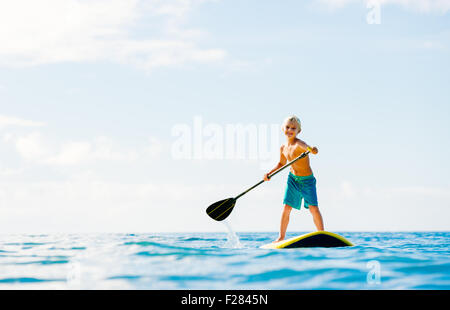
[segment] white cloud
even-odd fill
[[[0,232],[124,232],[177,231],[202,229],[217,230],[217,223],[208,218],[204,211],[208,203],[214,199],[214,195],[224,190],[221,186],[217,187],[209,185],[191,185],[175,182],[169,184],[158,182],[137,183],[131,184],[99,180],[90,173],[81,173],[76,177],[60,182],[0,182]],[[187,217],[192,220],[186,222]]]
[[[34,132],[23,136],[16,137],[14,142],[16,149],[20,156],[26,160],[33,161],[39,161],[45,159],[50,153],[50,151],[45,144],[44,146],[42,135],[38,132]]]
[[[111,55],[111,58],[120,63],[131,64],[143,68],[150,69],[160,67],[168,67],[192,62],[205,63],[219,61],[226,57],[226,51],[219,49],[201,49],[194,43],[181,40],[160,40],[138,41],[129,41],[116,42],[121,47],[115,50],[115,55]]]
[[[446,186],[424,186],[418,185],[406,187],[402,186],[374,186],[344,181],[334,186],[320,186],[319,191],[319,202],[327,229],[332,231],[347,230],[372,231],[439,230],[449,230],[449,225],[450,207],[449,203],[450,195],[450,188]]]
[[[39,122],[27,120],[15,117],[0,115],[0,129],[7,127],[13,127],[11,126],[22,127],[40,127],[46,125],[42,122]]]
[[[57,143],[51,142],[47,139],[39,132],[33,132],[31,133],[18,135],[9,133],[3,136],[4,142],[12,144],[20,157],[25,160],[34,164],[60,166],[70,166],[84,164],[90,164],[102,161],[117,161],[130,162],[135,161],[144,156],[154,158],[158,157],[162,151],[162,145],[157,138],[151,137],[147,143],[139,149],[124,149],[108,137],[97,137],[90,141],[68,141]]]
[[[360,2],[364,1],[362,0],[317,0],[318,2],[323,4],[327,6],[332,9],[341,8],[351,3]]]
[[[82,163],[92,158],[92,148],[91,143],[85,142],[70,142],[63,145],[62,146],[60,151],[55,156],[45,159],[45,163],[61,165],[70,165]]]
[[[120,150],[114,146],[113,141],[105,137],[98,137],[92,142],[67,142],[62,145],[56,155],[47,157],[43,162],[47,164],[64,165],[73,165],[105,160],[110,161],[131,161],[136,160],[139,156],[136,151],[124,150]]]
[[[374,4],[378,3],[382,6],[389,5],[398,5],[403,7],[407,9],[411,9],[417,11],[425,13],[447,13],[450,9],[450,1],[446,0],[315,0],[333,9],[341,8],[352,3],[357,3],[366,4],[370,3]]]
[[[445,13],[450,10],[450,1],[446,0],[379,0],[382,5],[389,4],[395,4],[400,5],[406,8],[415,10],[427,13],[432,12]]]
[[[158,139],[154,137],[150,137],[148,140],[148,146],[145,147],[143,153],[144,151],[144,156],[145,156],[149,158],[155,158],[159,156],[162,153],[163,149],[163,143]]]
[[[443,199],[448,200],[450,199],[450,187],[436,187],[416,186],[411,186],[407,187],[395,187],[389,190],[393,194],[400,195],[404,194],[411,195],[418,195],[429,198],[439,198]]]
[[[44,0],[40,1],[24,0],[0,1],[0,66],[29,66],[53,63],[73,62],[108,61],[130,64],[150,69],[155,67],[170,66],[188,63],[199,63],[219,61],[226,57],[226,52],[218,48],[202,48],[197,41],[205,32],[198,29],[190,29],[184,24],[189,12],[197,5],[205,1],[171,0],[163,1],[113,0],[109,1],[95,0],[88,1],[66,0]],[[141,38],[132,37],[131,30],[146,18],[152,18],[152,28]]]
[[[338,199],[348,200],[369,199],[376,197],[403,198],[407,195],[412,196],[420,197],[424,199],[450,199],[450,187],[407,186],[377,187],[358,185],[348,181],[342,181],[337,188],[328,190],[326,194]]]
[[[223,226],[207,217],[205,210],[208,205],[226,197],[226,193],[239,192],[241,186],[202,184],[189,184],[175,179],[168,183],[155,180],[138,183],[116,182],[109,180],[103,180],[93,171],[81,170],[64,181],[18,182],[0,182],[0,231],[9,232],[46,232],[50,231],[63,232],[96,232],[211,231],[226,230]],[[320,191],[321,210],[328,230],[332,231],[373,230],[448,230],[448,202],[449,189],[444,187],[374,188],[353,185],[348,182],[343,187],[352,188],[352,192],[336,196],[322,187]],[[255,191],[238,202],[235,209],[229,218],[234,228],[239,231],[277,231],[282,209],[282,188],[266,186],[264,190]],[[314,230],[314,225],[308,211],[303,210],[291,213],[289,231]],[[258,221],[251,220],[258,213]]]
[[[342,196],[350,198],[354,198],[357,194],[357,190],[354,185],[350,184],[352,183],[346,181],[342,182],[340,188],[340,192]]]
[[[10,168],[4,168],[0,167],[0,176],[8,177],[12,176],[16,176],[22,174],[24,170],[23,168],[16,169]]]

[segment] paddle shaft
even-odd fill
[[[300,159],[305,157],[306,156],[311,152],[308,150],[293,160],[282,167],[278,169],[272,173],[268,176],[269,179],[278,173],[283,170],[287,167],[291,165]],[[245,191],[234,198],[236,200],[256,187],[265,182],[266,181],[262,180],[256,184]]]

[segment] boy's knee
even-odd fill
[[[318,213],[319,211],[319,210],[318,206],[309,206],[309,209],[311,213]]]
[[[292,207],[286,204],[285,206],[284,204],[284,210],[282,210],[286,213],[290,213],[292,209]]]

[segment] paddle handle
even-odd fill
[[[296,158],[282,167],[272,173],[273,174],[268,175],[268,177],[269,179],[287,167],[291,165],[300,159],[303,158],[309,154],[310,152],[311,151],[307,150]]]
[[[282,167],[278,169],[272,173],[267,177],[271,178],[272,177],[287,167],[291,165],[300,159],[303,158],[309,154],[310,152],[308,149],[307,151],[303,153],[296,158],[290,162],[286,164]],[[245,191],[234,198],[235,200],[242,196],[256,187],[265,182],[262,180],[256,184]]]

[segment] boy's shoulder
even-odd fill
[[[302,143],[300,144],[304,144],[306,143],[302,140],[298,138],[296,138],[296,142],[297,144]]]
[[[302,149],[302,150],[306,150],[307,149],[307,145],[306,142],[302,141],[302,140],[297,138],[296,143],[296,145],[297,149],[298,147]]]
[[[303,141],[297,138],[296,139],[294,146],[293,144],[294,148],[296,148],[301,147],[299,148],[305,149],[307,148],[307,144]],[[292,146],[289,146],[285,144],[282,144],[280,148],[280,150],[282,153],[284,149],[287,148],[291,147],[292,149]]]

